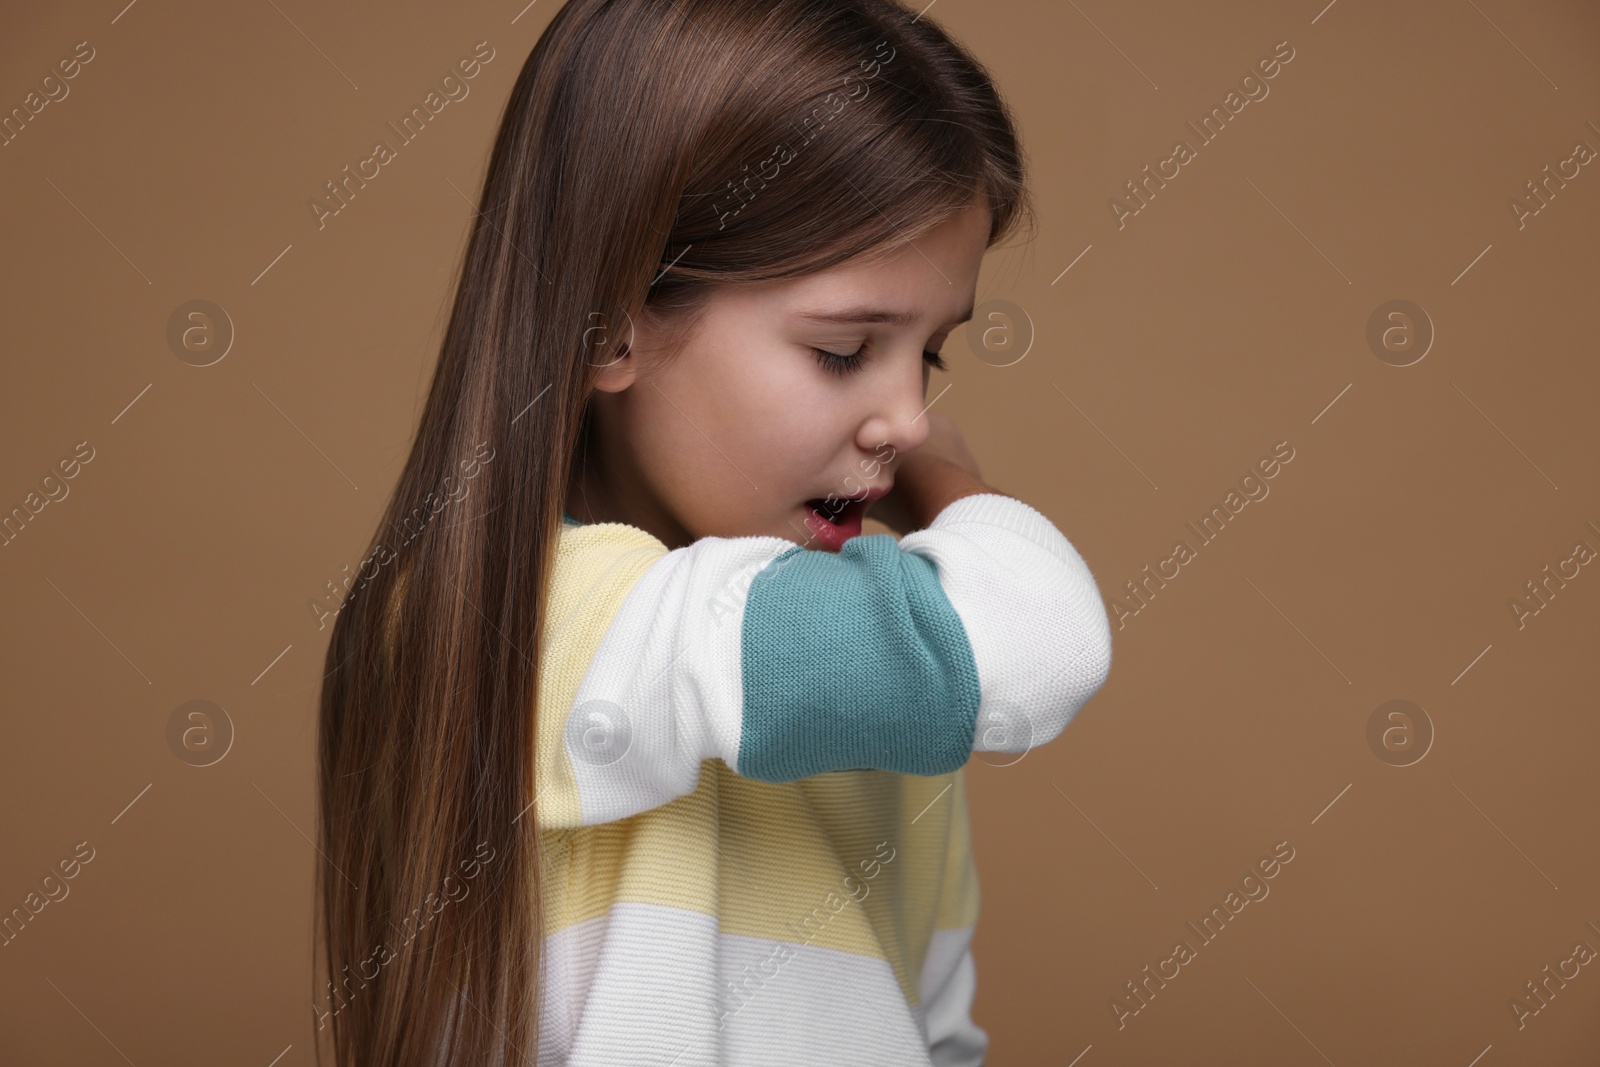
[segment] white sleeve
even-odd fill
[[[1054,739],[1105,681],[1111,666],[1111,633],[1106,610],[1088,565],[1070,542],[1045,515],[1020,500],[997,494],[978,494],[958,499],[943,510],[931,527],[902,537],[900,547],[935,562],[941,585],[965,627],[982,685],[973,751],[1020,752]]]

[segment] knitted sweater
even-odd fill
[[[541,648],[535,805],[542,849],[541,1067],[689,1067],[693,1065],[981,1065],[989,1038],[970,1018],[976,971],[970,947],[980,899],[970,846],[963,767],[974,752],[1010,753],[1002,764],[1057,736],[1109,674],[1111,630],[1086,562],[1043,514],[1011,497],[986,493],[955,500],[923,531],[853,537],[836,553],[809,550],[776,536],[708,537],[673,551],[641,529],[617,523],[580,524],[566,516],[555,553]]]

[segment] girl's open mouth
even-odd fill
[[[825,549],[836,551],[850,538],[860,535],[864,516],[868,505],[867,500],[831,499],[812,498],[805,503],[807,525]]]

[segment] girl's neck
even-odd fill
[[[613,464],[604,472],[598,469],[600,458],[593,449],[580,453],[566,495],[565,512],[583,524],[620,523],[646,531],[671,549],[688,545],[695,539],[661,504],[632,467],[626,464]]]

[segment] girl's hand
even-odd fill
[[[911,452],[901,453],[896,460],[894,486],[888,494],[873,504],[867,514],[903,535],[926,527],[945,506],[967,494],[997,491],[984,483],[976,460],[954,421],[941,413],[927,412],[931,430],[923,445]]]
[[[910,465],[932,458],[944,459],[970,472],[973,477],[981,481],[982,475],[977,462],[958,427],[950,417],[942,413],[928,411],[924,416],[929,420],[930,430],[927,440],[914,451],[906,454],[903,462]]]

